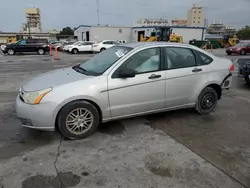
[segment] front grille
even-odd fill
[[[29,126],[33,126],[30,119],[23,118],[19,118],[22,125]]]

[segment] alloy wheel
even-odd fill
[[[68,114],[68,115],[66,119],[66,126],[69,132],[73,133],[71,134],[79,135],[84,133],[88,131],[92,126],[94,121],[94,117],[92,113],[88,110],[85,108],[78,108],[73,110]]]

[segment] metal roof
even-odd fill
[[[185,47],[189,47],[193,45],[179,43],[169,42],[138,42],[136,43],[128,43],[120,45],[123,46],[134,48],[141,48],[153,46],[174,46]]]

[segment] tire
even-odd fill
[[[231,53],[229,52],[227,52],[227,55],[231,55]]]
[[[244,50],[243,49],[240,53],[240,55],[246,55],[246,51]]]
[[[216,91],[213,88],[209,87],[205,87],[201,92],[198,98],[195,109],[196,109],[199,114],[204,115],[210,114],[215,108],[217,104],[218,99],[218,95]]]
[[[58,127],[62,135],[67,138],[72,140],[77,139],[82,139],[87,137],[95,133],[98,127],[100,120],[100,116],[97,110],[93,105],[88,102],[84,101],[74,101],[70,103],[69,103],[63,107],[60,111],[58,115]],[[86,117],[84,118],[90,119],[87,121],[81,120],[77,115],[81,114],[83,115],[84,113],[88,113]],[[92,116],[92,121],[90,121],[90,120]]]
[[[73,50],[72,48],[72,54],[78,54],[79,53],[78,49],[74,48]]]
[[[38,49],[37,53],[40,55],[44,55],[45,53],[46,52],[42,49]]]
[[[101,52],[107,49],[105,48],[101,48],[100,51]]]
[[[8,49],[7,53],[9,54],[7,55],[14,55],[15,53],[16,52],[12,49]]]
[[[249,77],[245,77],[245,81],[248,82],[246,83],[250,85],[250,81]]]

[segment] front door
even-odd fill
[[[165,72],[163,69],[161,58],[161,48],[150,48],[138,52],[130,57],[111,75],[109,75],[108,83],[108,87],[110,107],[111,114],[112,118],[120,117],[124,117],[137,114],[159,110],[164,108],[165,90]],[[115,77],[116,73],[125,67],[129,69],[135,70],[136,74],[134,78],[123,78]]]
[[[86,31],[86,41],[90,41],[89,40],[90,35],[89,37],[89,31]]]
[[[167,63],[166,78],[166,99],[165,104],[166,108],[176,107],[186,105],[191,105],[195,103],[197,98],[197,95],[201,88],[205,86],[203,85],[208,78],[206,73],[209,71],[209,66],[203,66],[198,63],[199,58],[195,55],[194,51],[188,48],[176,47],[164,47],[165,57],[165,63]]]
[[[91,51],[92,45],[94,43],[89,42],[86,42],[82,43],[79,47],[79,51],[84,52],[86,52]]]
[[[27,44],[25,40],[20,40],[16,45],[16,50],[15,48],[16,52],[29,52]]]

